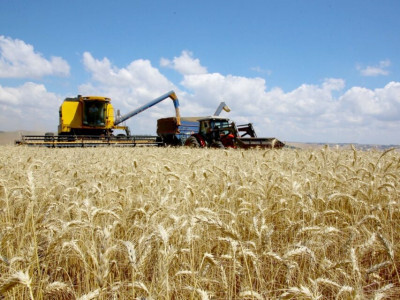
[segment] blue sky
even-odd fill
[[[315,142],[400,144],[400,18],[400,1],[251,1],[4,1],[0,1],[0,130],[12,130],[31,129],[49,131],[56,130],[58,123],[58,108],[64,97],[80,94],[103,95],[113,98],[114,106],[125,113],[174,88],[180,99],[182,116],[210,115],[223,99],[232,109],[227,115],[238,123],[253,122],[260,136],[274,136],[285,141]],[[155,134],[156,119],[174,115],[173,105],[167,100],[126,122],[136,134]]]

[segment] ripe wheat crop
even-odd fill
[[[7,299],[296,299],[390,299],[400,295],[400,154],[392,150],[384,152],[331,149],[327,147],[316,150],[242,150],[151,148],[51,149],[4,146],[0,151],[0,297]]]

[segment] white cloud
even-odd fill
[[[131,62],[128,66],[121,68],[116,67],[106,58],[99,60],[93,57],[89,52],[85,52],[83,56],[83,62],[86,69],[92,76],[92,81],[79,87],[79,94],[101,95],[111,97],[116,109],[120,109],[122,114],[126,113],[143,105],[155,98],[167,92],[177,88],[156,68],[154,68],[149,60],[139,59]],[[173,106],[169,103],[162,103],[150,109],[146,113],[136,116],[130,123],[138,123],[143,124],[143,133],[147,133],[150,131],[144,131],[149,125],[153,134],[155,131],[155,125],[154,116],[162,116],[163,111],[170,113],[174,112]],[[149,114],[153,124],[146,123],[145,118],[150,119]]]
[[[340,98],[341,106],[347,113],[347,115],[354,119],[355,116],[362,116],[364,121],[378,120],[391,122],[392,121],[400,121],[400,82],[390,82],[383,88],[372,90],[359,87],[354,87],[350,89]]]
[[[251,70],[258,73],[262,74],[266,74],[270,76],[272,73],[272,71],[270,70],[264,69],[259,66],[255,66],[257,67],[252,67]]]
[[[133,61],[125,68],[114,67],[106,57],[101,60],[95,59],[89,52],[85,52],[83,56],[83,62],[86,69],[88,71],[92,74],[92,79],[96,85],[95,88],[106,91],[110,89],[122,88],[126,91],[132,92],[137,95],[147,95],[156,94],[168,88],[172,88],[172,85],[165,76],[160,73],[158,69],[153,67],[150,61],[141,59]]]
[[[242,122],[253,122],[259,132],[259,136],[272,135],[279,137],[285,140],[309,141],[366,142],[373,137],[379,143],[387,143],[400,142],[397,132],[400,128],[400,124],[396,123],[400,116],[399,102],[400,98],[400,83],[393,82],[380,89],[371,90],[365,88],[355,87],[345,90],[345,80],[338,78],[327,78],[319,85],[303,84],[294,90],[286,92],[279,88],[266,90],[266,80],[259,78],[251,78],[214,73],[195,75],[185,75],[181,84],[191,92],[186,99],[198,103],[202,103],[203,108],[201,112],[208,111],[223,100],[231,107],[232,111],[229,115],[232,119]],[[383,135],[377,128],[389,128]],[[341,96],[335,96],[340,92]]]
[[[49,131],[56,130],[56,127],[52,128],[50,124],[57,125],[57,120],[58,116],[57,111],[60,104],[60,97],[59,97],[52,93],[47,91],[44,85],[30,82],[27,82],[22,85],[17,87],[4,87],[0,85],[0,126],[1,130],[7,130],[11,131],[18,130],[38,130]]]
[[[250,101],[248,102],[257,101],[265,92],[265,80],[261,78],[249,78],[238,76],[229,75],[225,76],[219,73],[208,73],[210,74],[190,75],[185,75],[181,84],[191,90],[202,95],[203,103],[214,102],[217,98],[226,99],[234,98],[243,100],[243,102]]]
[[[108,58],[96,59],[88,52],[83,53],[83,65],[91,76],[90,80],[80,85],[75,94],[111,96],[115,109],[121,109],[122,115],[173,89],[180,98],[182,116],[201,116],[213,114],[220,101],[225,101],[231,109],[230,113],[222,113],[238,123],[253,122],[259,136],[274,136],[284,141],[299,141],[381,143],[400,143],[400,82],[390,82],[380,89],[370,89],[363,87],[355,87],[345,88],[345,80],[338,78],[326,78],[319,84],[303,84],[291,91],[286,92],[278,87],[267,90],[265,79],[257,77],[252,78],[218,73],[207,73],[207,69],[190,52],[184,51],[172,60],[162,59],[161,66],[173,68],[182,74],[180,89],[165,77],[150,61],[142,59],[135,60],[123,67],[117,67]],[[58,107],[63,99],[48,91],[44,85],[30,82],[17,87],[0,86],[0,130],[39,129],[46,126],[46,130],[56,130],[58,122]],[[134,134],[155,134],[157,118],[173,116],[175,112],[171,102],[167,100],[126,121]],[[385,67],[391,63],[387,62],[379,65]]]
[[[184,51],[180,57],[176,57],[172,60],[163,59],[160,65],[174,68],[184,75],[180,85],[188,92],[182,92],[146,60],[136,60],[124,68],[118,68],[112,65],[108,59],[96,60],[88,52],[84,56],[85,66],[92,75],[94,81],[85,87],[101,89],[117,100],[114,105],[122,103],[125,109],[134,108],[171,89],[175,89],[181,102],[181,111],[183,116],[201,116],[212,114],[220,101],[225,101],[232,110],[228,116],[237,122],[253,122],[260,136],[275,136],[284,140],[300,141],[347,142],[366,142],[373,137],[379,143],[400,142],[400,138],[397,137],[400,126],[397,121],[400,116],[399,104],[400,94],[400,83],[393,82],[380,89],[373,90],[355,86],[345,91],[345,80],[338,78],[326,78],[320,85],[304,84],[287,93],[278,87],[267,91],[265,79],[257,77],[253,78],[215,73],[206,73],[199,60],[193,58],[191,54]],[[156,119],[173,115],[172,105],[165,103],[153,108],[146,115],[137,115],[127,124],[134,127],[132,131],[138,133],[156,133]],[[194,72],[195,68],[183,68],[189,66],[190,62],[199,67],[198,72]],[[386,132],[381,128],[387,128]]]
[[[59,57],[51,57],[49,61],[43,57],[42,54],[35,52],[33,46],[25,43],[26,42],[16,39],[12,39],[4,36],[0,36],[0,78],[38,78],[49,75],[64,76],[69,75],[70,68],[67,62],[63,59]]]
[[[182,51],[181,56],[177,57],[175,57],[172,61],[165,58],[160,59],[160,65],[163,67],[168,67],[174,69],[180,73],[184,75],[200,74],[204,74],[207,73],[207,69],[205,67],[201,66],[199,59],[195,59],[194,60],[193,55],[194,54],[189,51]]]
[[[357,66],[357,68],[362,76],[366,76],[373,77],[383,75],[388,75],[389,73],[389,71],[387,69],[391,64],[390,60],[384,60],[379,62],[378,66],[368,66],[364,68],[360,67],[362,66]]]

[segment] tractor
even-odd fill
[[[235,123],[224,117],[214,116],[209,117],[203,118],[198,120],[199,124],[199,128],[198,132],[192,134],[185,140],[185,146],[197,148],[201,147],[202,148],[208,147],[215,148],[253,148],[257,147],[262,148],[282,148],[286,145],[275,138],[258,138],[251,123],[237,126]]]

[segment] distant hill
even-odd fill
[[[291,142],[287,142],[286,145],[293,148],[308,149],[318,149],[327,146],[331,148],[347,149],[351,149],[352,145],[355,149],[360,150],[374,150],[372,149],[379,150],[385,150],[393,148],[400,150],[400,145],[389,145],[369,144],[347,143],[309,143]]]

